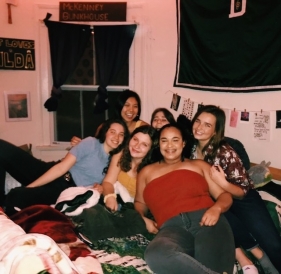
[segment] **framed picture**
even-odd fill
[[[4,91],[5,112],[6,121],[8,122],[17,121],[30,121],[31,119],[30,104],[30,97],[29,92],[17,91]]]

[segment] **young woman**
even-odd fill
[[[209,174],[210,166],[202,160],[194,160],[184,159],[183,150],[185,143],[184,131],[177,124],[167,124],[160,129],[159,143],[162,156],[161,161],[147,166],[140,171],[137,178],[137,191],[135,201],[135,209],[140,213],[144,220],[148,231],[157,235],[149,244],[145,252],[145,259],[152,271],[156,273],[232,273],[235,259],[234,254],[234,241],[230,226],[222,214],[232,205],[232,199],[230,194],[226,192],[211,180]],[[155,218],[156,222],[144,216],[149,208]],[[216,200],[214,203],[212,197]]]
[[[97,138],[89,137],[82,140],[77,146],[73,147],[61,161],[57,163],[47,163],[35,158],[11,144],[1,140],[0,147],[1,152],[0,161],[1,172],[7,172],[24,186],[12,189],[8,194],[6,200],[6,212],[9,216],[15,212],[14,206],[21,209],[34,204],[54,204],[62,191],[71,186],[86,186],[95,188],[102,194],[101,183],[104,177],[103,170],[107,166],[110,154],[119,152],[123,147],[129,135],[127,128],[123,121],[116,119],[105,121],[102,127]]]
[[[171,112],[165,108],[158,108],[154,110],[151,116],[151,123],[150,121],[151,126],[157,130],[161,129],[164,125],[171,123],[175,123],[176,122]]]
[[[142,120],[140,120],[141,110],[141,101],[139,96],[136,92],[129,90],[124,90],[119,96],[115,105],[115,116],[118,118],[123,120],[127,125],[129,131],[131,134],[134,130],[134,129],[142,125],[147,125],[147,123]]]
[[[118,210],[118,204],[116,198],[117,197],[114,191],[114,184],[118,181],[126,188],[133,200],[135,198],[136,188],[136,177],[138,172],[146,165],[151,163],[151,157],[153,149],[154,143],[155,133],[155,129],[148,125],[144,125],[139,127],[134,130],[127,145],[125,147],[119,154],[115,154],[112,158],[106,175],[102,183],[103,189],[104,200],[106,207],[114,211]]]
[[[242,267],[244,273],[258,273],[257,270],[243,252],[240,247],[251,252],[259,261],[266,273],[281,273],[281,262],[280,258],[281,250],[281,239],[267,210],[264,203],[258,193],[253,187],[253,185],[237,153],[224,141],[225,119],[225,114],[223,110],[213,105],[206,105],[199,110],[195,115],[192,121],[192,127],[193,135],[196,141],[192,154],[192,159],[202,159],[212,165],[210,172],[212,179],[222,187],[226,191],[232,194],[234,199],[231,208],[225,214],[232,228],[234,235],[236,247],[236,258]]]

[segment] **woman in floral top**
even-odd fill
[[[243,270],[243,273],[258,273],[258,271],[249,258],[247,258],[241,248],[250,251],[259,261],[263,268],[265,273],[281,273],[281,262],[280,258],[281,250],[281,238],[275,226],[263,201],[257,191],[253,188],[253,184],[238,155],[231,146],[224,141],[225,119],[225,114],[223,110],[213,105],[206,105],[198,110],[192,121],[192,131],[196,142],[193,148],[191,158],[196,159],[203,159],[211,165],[210,174],[213,180],[225,190],[231,193],[233,197],[233,204],[229,210],[225,215],[231,225],[234,235],[236,247],[236,258]]]

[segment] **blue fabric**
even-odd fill
[[[81,141],[78,145],[74,146],[69,152],[76,157],[76,162],[74,166],[70,170],[70,172],[76,185],[79,186],[90,186],[96,183],[101,184],[104,177],[103,170],[108,165],[109,155],[105,152],[103,144],[99,142],[99,140],[93,137],[87,137]]]

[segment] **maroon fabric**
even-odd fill
[[[90,255],[91,253],[91,252],[87,246],[83,243],[80,243],[76,245],[71,245],[70,248],[70,254],[67,256],[69,257],[71,261],[75,261],[77,258],[81,257],[85,257],[90,256],[96,258],[94,255]]]
[[[57,243],[67,243],[74,242],[78,239],[73,229],[74,226],[67,216],[66,216],[57,210],[47,205],[35,205],[26,208],[18,212],[9,218],[23,228],[26,233],[38,233],[46,235],[53,239]]]

